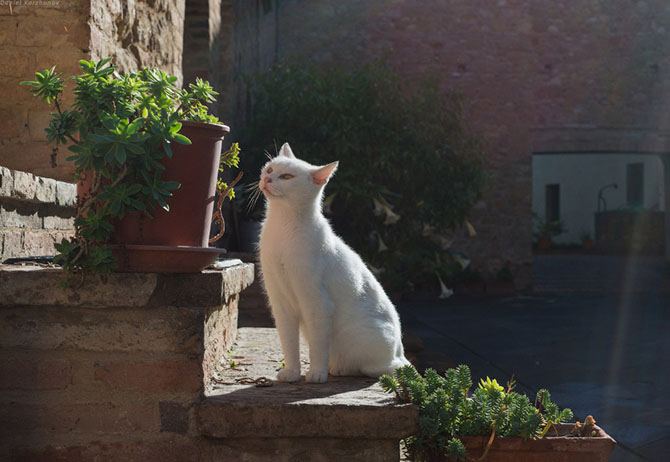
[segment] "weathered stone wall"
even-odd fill
[[[185,6],[185,0],[108,0],[106,1],[92,1],[90,22],[91,32],[91,55],[94,60],[111,56],[121,72],[131,72],[144,67],[159,67],[182,80],[182,59]]]
[[[36,176],[30,173],[10,170],[0,166],[0,262],[13,257],[55,255],[54,243],[73,236],[74,209],[76,198],[76,188],[73,184]]]
[[[439,75],[443,89],[457,89],[465,94],[473,127],[482,133],[487,141],[491,178],[484,200],[474,210],[472,220],[479,234],[475,239],[460,239],[455,245],[469,254],[477,268],[491,274],[509,259],[522,283],[529,281],[532,234],[531,203],[531,153],[563,148],[612,150],[618,148],[638,150],[669,149],[670,113],[670,5],[667,1],[589,0],[578,2],[543,0],[455,1],[429,0],[403,1],[373,0],[362,2],[351,0],[285,0],[263,3],[272,7],[273,14],[247,2],[234,2],[235,23],[234,38],[235,76],[262,70],[275,59],[294,61],[304,58],[351,67],[373,58],[384,57],[413,85],[428,75]],[[235,83],[234,113],[243,114],[249,103],[241,77]]]
[[[68,181],[72,179],[73,166],[65,161],[70,151],[46,143],[44,130],[48,125],[50,115],[55,109],[34,98],[27,87],[20,87],[18,82],[34,79],[34,72],[56,65],[57,70],[71,76],[80,72],[78,61],[82,59],[99,59],[110,55],[122,71],[132,71],[145,66],[158,66],[181,79],[182,40],[185,0],[107,1],[73,0],[53,0],[37,2],[22,2],[18,0],[0,3],[0,61],[6,64],[0,68],[0,86],[3,96],[0,100],[0,165],[13,169],[30,172],[43,176]],[[72,102],[71,82],[67,83],[63,103],[65,107]]]
[[[135,273],[88,276],[67,289],[60,286],[62,270],[0,265],[0,459],[4,461],[33,460],[88,461],[92,460],[201,461],[221,460],[209,441],[201,436],[195,422],[196,406],[202,401],[207,380],[236,336],[238,293],[253,281],[253,268],[249,265],[237,265],[221,271],[210,271],[194,274],[153,274]]]

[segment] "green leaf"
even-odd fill
[[[179,133],[177,133],[173,135],[172,139],[177,142],[181,144],[187,145],[191,145],[192,143],[190,139],[183,135]]]

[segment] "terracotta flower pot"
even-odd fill
[[[198,271],[212,263],[223,250],[208,247],[209,234],[216,198],[216,188],[222,141],[229,128],[224,125],[183,121],[180,133],[192,140],[192,145],[172,144],[172,158],[164,158],[161,162],[165,167],[161,180],[179,182],[182,186],[174,192],[169,201],[169,212],[159,207],[151,210],[152,218],[141,212],[130,212],[121,219],[114,222],[115,232],[110,236],[119,271],[180,272],[172,261],[176,248],[200,250],[192,252],[195,264],[184,267],[183,272]],[[83,182],[78,185],[80,198],[91,186]],[[203,258],[206,253],[211,258]],[[186,254],[179,252],[180,257]]]
[[[569,433],[573,426],[572,424],[559,424],[554,426],[558,431],[559,436],[552,436],[553,430],[543,439],[527,440],[520,438],[511,438],[499,437],[495,438],[485,460],[487,462],[606,462],[616,444],[615,440],[606,433],[598,426],[594,426],[597,436],[589,437],[581,437],[561,436]],[[479,437],[463,437],[462,440],[470,458],[477,459],[482,456],[489,438],[485,436]]]
[[[549,250],[551,247],[551,242],[552,244],[551,238],[547,237],[539,237],[537,241],[537,245],[538,249],[543,250]]]

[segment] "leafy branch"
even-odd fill
[[[98,272],[109,272],[116,266],[107,242],[114,229],[113,223],[131,211],[149,214],[157,207],[168,209],[170,196],[180,185],[175,182],[162,180],[163,159],[172,156],[172,143],[191,144],[190,140],[180,133],[183,120],[217,123],[218,119],[208,113],[206,105],[214,102],[217,94],[207,82],[199,79],[187,89],[177,88],[177,78],[159,69],[146,68],[135,73],[120,75],[108,57],[99,61],[79,61],[81,74],[67,78],[74,81],[74,102],[70,108],[62,108],[60,101],[66,82],[62,72],[57,74],[55,66],[36,73],[34,81],[24,81],[21,85],[29,86],[33,95],[49,105],[53,102],[57,112],[53,114],[46,131],[47,141],[66,146],[73,154],[66,159],[75,165],[75,182],[86,181],[90,191],[81,199],[75,219],[75,237],[70,241],[64,240],[55,245],[58,253],[56,260],[70,273],[85,269]],[[236,145],[226,160],[227,164],[237,164],[239,149]],[[232,185],[227,195],[233,196]]]

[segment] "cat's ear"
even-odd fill
[[[295,159],[295,156],[292,151],[289,144],[288,143],[284,143],[281,148],[279,152],[279,156],[287,157],[288,158]]]
[[[336,161],[318,168],[312,172],[312,178],[314,183],[318,185],[322,185],[326,184],[337,168],[338,162]]]

